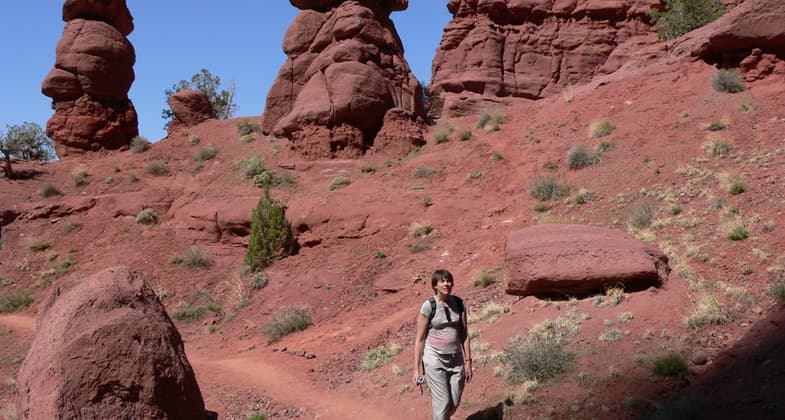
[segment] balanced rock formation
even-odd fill
[[[183,341],[155,294],[139,275],[124,267],[106,269],[69,287],[57,285],[38,315],[35,338],[18,374],[17,412],[20,419],[75,419],[79,418],[146,419],[204,419],[206,415],[203,400],[192,369],[184,353]]]
[[[283,48],[288,58],[268,94],[262,128],[264,132],[291,139],[294,148],[308,157],[357,157],[370,147],[383,124],[385,114],[389,109],[398,108],[418,116],[423,116],[422,89],[403,56],[403,46],[389,16],[394,11],[406,10],[409,0],[290,0],[293,5],[301,9],[285,36]]]
[[[667,280],[670,270],[667,257],[659,250],[640,241],[621,231],[582,225],[564,225],[542,224],[515,231],[508,235],[505,248],[506,290],[508,294],[526,296],[530,295],[563,297],[602,292],[604,288],[621,285],[627,290],[642,290],[651,286],[659,287]]]
[[[449,0],[447,6],[454,18],[446,27],[432,67],[431,89],[448,93],[468,92],[488,96],[538,99],[558,93],[567,85],[589,82],[595,75],[611,73],[618,69],[636,48],[656,42],[657,36],[646,15],[653,6],[661,6],[662,0]]]
[[[168,99],[168,104],[171,110],[174,115],[168,126],[168,133],[170,136],[182,129],[191,127],[210,119],[214,119],[212,106],[207,95],[200,91],[196,90],[182,90],[171,95]]]
[[[67,22],[62,36],[56,48],[55,66],[48,74],[41,85],[43,94],[52,98],[52,106],[56,113],[47,122],[47,135],[54,140],[59,156],[91,150],[115,149],[128,145],[133,137],[138,136],[138,124],[137,115],[128,93],[134,78],[135,51],[126,37],[133,31],[133,20],[124,0],[66,0],[63,7],[63,20]]]

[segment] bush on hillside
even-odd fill
[[[731,70],[723,69],[719,69],[715,75],[712,84],[716,91],[728,93],[736,93],[744,91],[745,89],[742,79],[738,72]]]
[[[703,26],[715,20],[724,14],[724,9],[720,0],[665,0],[666,9],[663,11],[654,9],[650,13],[651,20],[659,25],[658,32],[659,40],[667,40],[676,38],[693,30]]]
[[[269,186],[264,188],[264,193],[252,213],[251,218],[251,231],[244,262],[256,272],[269,266],[276,260],[295,253],[298,249],[292,233],[290,224],[285,216],[286,206],[277,203],[269,196]]]
[[[268,343],[273,343],[285,336],[295,332],[304,330],[312,324],[310,311],[307,307],[301,306],[294,306],[296,307],[283,308],[274,314],[271,320],[262,328],[262,333],[268,337]]]

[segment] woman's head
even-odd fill
[[[440,281],[449,283],[451,287],[454,283],[452,274],[447,270],[443,269],[439,269],[434,272],[431,279],[432,287],[435,292],[437,291],[437,287]]]

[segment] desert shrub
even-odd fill
[[[146,208],[136,215],[136,223],[146,225],[151,225],[159,223],[159,217],[152,208]]]
[[[421,166],[414,169],[411,174],[411,177],[415,179],[430,178],[434,176],[438,172],[434,169],[426,166]]]
[[[135,136],[131,141],[130,146],[130,150],[134,153],[141,153],[146,151],[150,149],[150,142],[146,138],[139,136]]]
[[[198,162],[203,162],[211,160],[215,158],[219,152],[217,148],[213,146],[209,146],[200,149],[195,155],[194,159]]]
[[[601,119],[592,123],[589,128],[589,133],[591,138],[597,138],[604,137],[610,135],[614,131],[615,127],[609,120],[605,119]]]
[[[482,113],[478,121],[477,128],[484,129],[487,131],[498,131],[503,123],[505,122],[506,118],[504,109],[501,107],[492,107]]]
[[[708,125],[706,129],[709,131],[719,131],[724,129],[728,127],[727,126],[724,122],[720,121],[715,121]]]
[[[159,160],[155,160],[150,162],[147,167],[148,174],[155,176],[164,176],[169,174],[169,170],[165,163]]]
[[[471,180],[478,180],[484,178],[484,173],[479,169],[472,169],[469,173],[468,178]]]
[[[492,160],[498,160],[496,161],[503,160],[504,160],[504,155],[499,152],[493,152],[491,156]]]
[[[743,225],[738,225],[733,227],[729,230],[727,234],[727,238],[732,241],[740,241],[749,238],[749,231],[747,227]]]
[[[448,141],[450,136],[454,132],[454,128],[449,124],[438,124],[434,129],[433,140],[436,144],[440,144]]]
[[[264,414],[258,411],[254,411],[248,418],[248,420],[267,420],[267,416]]]
[[[464,129],[459,132],[458,137],[460,141],[468,141],[472,139],[473,138],[473,134],[471,130],[469,129]]]
[[[558,164],[556,162],[550,161],[548,161],[543,164],[543,168],[550,170],[554,170],[558,168]]]
[[[200,137],[197,135],[191,135],[189,138],[189,143],[192,145],[198,145],[200,142]]]
[[[285,216],[286,206],[278,203],[269,196],[269,188],[265,188],[264,193],[252,213],[251,218],[251,230],[244,262],[255,271],[266,268],[276,260],[296,252],[297,246],[291,231],[291,226]]]
[[[665,0],[666,7],[664,11],[653,9],[650,13],[653,22],[658,23],[658,34],[660,40],[667,40],[676,38],[693,30],[703,26],[715,20],[724,14],[724,9],[720,0]]]
[[[259,155],[254,155],[247,159],[239,161],[239,167],[245,178],[252,179],[257,175],[261,174],[265,170],[262,159]]]
[[[693,329],[698,329],[704,326],[711,325],[721,325],[725,324],[733,319],[732,313],[720,302],[714,296],[704,296],[699,302],[694,312],[686,318],[686,324]]]
[[[595,150],[597,155],[601,155],[605,153],[610,150],[613,146],[610,142],[601,141],[596,145]]]
[[[723,187],[727,191],[732,195],[737,195],[742,193],[746,191],[746,186],[742,177],[737,173],[725,173],[720,175],[720,180]]]
[[[258,124],[252,121],[248,120],[242,120],[237,123],[237,127],[238,133],[241,136],[249,135],[255,132],[259,132],[260,128]]]
[[[279,174],[269,170],[265,169],[253,177],[253,185],[258,188],[273,187],[290,187],[296,185],[296,179],[290,173]]]
[[[573,359],[572,355],[565,350],[563,341],[557,337],[530,333],[526,336],[515,336],[503,351],[501,360],[506,369],[505,375],[508,382],[512,384],[520,384],[530,380],[543,381],[556,377],[566,372]]]
[[[415,238],[417,238],[429,235],[433,230],[432,225],[427,223],[414,223],[412,226],[412,231]]]
[[[426,237],[421,237],[414,243],[409,245],[408,247],[411,253],[414,254],[422,252],[430,249],[430,245],[431,243],[430,238]]]
[[[200,248],[195,246],[192,246],[182,254],[173,258],[172,262],[179,265],[183,265],[191,269],[208,268],[213,265],[212,259],[207,252]]]
[[[577,144],[570,148],[566,158],[569,169],[579,169],[593,165],[597,160],[597,155],[588,146],[581,144]]]
[[[75,186],[79,187],[85,185],[89,181],[87,181],[90,175],[87,170],[82,168],[77,168],[72,175]]]
[[[403,347],[396,343],[390,343],[386,346],[382,346],[369,351],[360,363],[360,369],[365,370],[372,370],[389,363],[400,353],[403,351]]]
[[[388,256],[384,251],[378,250],[374,252],[374,258],[380,259],[384,259],[388,257]]]
[[[625,296],[625,292],[623,286],[617,286],[615,287],[611,287],[605,290],[604,296],[601,295],[595,296],[592,303],[596,307],[616,306],[624,300]]]
[[[30,296],[30,292],[26,290],[19,290],[0,297],[0,313],[11,313],[26,308],[33,302],[33,298]]]
[[[745,89],[742,79],[738,72],[731,70],[723,69],[719,69],[715,75],[712,82],[713,88],[719,92],[732,93],[736,93],[744,91]]]
[[[349,177],[343,176],[336,176],[338,177],[334,178],[330,185],[328,186],[328,190],[331,191],[341,188],[342,188],[351,184],[351,180]]]
[[[551,208],[552,207],[548,204],[544,203],[538,203],[533,206],[533,210],[538,213],[543,213],[548,212]]]
[[[785,304],[785,280],[777,280],[779,281],[772,282],[769,286],[769,295],[777,302],[781,304]]]
[[[531,182],[529,186],[529,190],[532,197],[541,201],[553,200],[557,200],[565,196],[569,193],[569,188],[566,184],[562,184],[550,176],[539,175],[533,180]]]
[[[46,183],[39,191],[39,195],[42,197],[46,198],[51,197],[57,195],[62,195],[62,193],[54,184],[50,183]]]
[[[25,160],[36,160],[46,162],[57,158],[54,148],[53,140],[46,135],[44,129],[36,123],[30,122],[25,122],[19,125],[6,125],[6,134],[0,129],[0,154],[4,163],[1,168],[6,178],[13,179],[16,177],[12,167],[12,159],[15,158]]]
[[[376,170],[373,166],[365,165],[361,167],[360,171],[364,174],[370,173],[374,173]]]
[[[631,209],[629,217],[629,225],[637,229],[643,229],[650,226],[656,214],[656,203],[647,200],[638,204]]]
[[[477,287],[486,288],[495,283],[496,283],[496,278],[493,270],[483,270],[474,280],[474,286]]]
[[[262,289],[268,285],[269,281],[267,275],[262,272],[256,272],[251,274],[251,278],[249,283],[251,288],[257,290]]]
[[[283,308],[277,311],[262,329],[262,333],[268,337],[268,342],[273,343],[279,340],[283,337],[289,334],[307,329],[312,324],[310,311],[307,307],[301,306],[294,306],[296,307]]]
[[[30,239],[27,243],[27,247],[30,251],[37,252],[43,251],[50,248],[50,244],[47,242],[43,240],[39,239]]]
[[[687,363],[683,356],[676,352],[672,352],[664,356],[658,357],[653,361],[652,369],[655,374],[659,376],[674,377],[681,377],[687,374],[688,370]]]
[[[196,304],[190,304],[182,306],[173,313],[173,317],[178,320],[183,321],[189,322],[196,321],[204,317],[208,309],[205,306]]]
[[[575,204],[581,205],[586,203],[591,200],[594,195],[594,192],[585,189],[581,189],[576,195],[574,200]]]
[[[732,146],[726,141],[722,139],[715,139],[710,142],[704,146],[705,150],[714,156],[723,157],[729,154],[732,148]]]

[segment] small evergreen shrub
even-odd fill
[[[266,169],[253,177],[253,183],[256,188],[275,187],[280,187],[285,188],[294,186],[297,183],[295,178],[290,173],[278,174]]]
[[[39,194],[41,197],[48,198],[57,195],[62,195],[62,193],[54,184],[50,183],[47,183],[40,189]]]
[[[738,72],[724,69],[719,69],[715,75],[712,84],[716,91],[728,93],[738,93],[744,91],[745,89],[742,79]]]
[[[674,352],[672,352],[666,355],[656,358],[653,363],[652,368],[653,372],[658,376],[675,377],[682,377],[687,374],[688,371],[687,362],[681,354]]]
[[[310,311],[307,307],[301,306],[294,306],[296,307],[283,308],[275,313],[272,318],[262,329],[262,333],[268,337],[268,343],[275,343],[283,337],[292,333],[305,330],[312,324]]]
[[[144,152],[150,149],[150,142],[146,138],[139,136],[135,136],[131,141],[130,146],[130,150],[135,154]]]
[[[159,223],[159,217],[152,208],[146,208],[136,215],[136,223],[146,225],[151,225]]]
[[[170,171],[164,162],[157,160],[148,163],[147,170],[148,174],[155,176],[163,176],[168,175]]]
[[[565,196],[569,193],[569,187],[565,184],[560,183],[555,179],[549,176],[538,175],[534,180],[532,180],[529,186],[529,190],[532,197],[541,201],[553,200],[557,200]]]
[[[200,149],[195,155],[194,159],[198,162],[202,163],[214,159],[218,155],[219,151],[216,147],[212,146],[208,146]]]
[[[11,313],[26,308],[33,302],[33,298],[30,296],[30,292],[26,290],[19,290],[0,297],[0,313]]]
[[[254,271],[258,271],[269,266],[276,260],[295,253],[297,246],[292,233],[290,224],[285,216],[286,206],[277,203],[269,196],[269,187],[267,187],[251,215],[251,230],[244,262]]]
[[[237,127],[238,133],[241,136],[249,135],[255,132],[261,131],[258,124],[252,121],[248,120],[242,120],[237,123]]]
[[[649,13],[652,21],[658,24],[658,34],[660,40],[667,40],[677,38],[693,30],[703,26],[715,20],[724,14],[724,9],[720,0],[665,0],[665,11],[654,9]]]
[[[602,119],[597,121],[596,121],[590,125],[589,130],[590,137],[595,138],[605,137],[609,135],[613,132],[616,127],[607,119]]]
[[[577,144],[570,148],[566,158],[569,169],[579,169],[593,165],[597,160],[597,155],[588,147],[582,144]]]
[[[349,177],[343,176],[339,176],[335,178],[334,178],[330,185],[328,186],[328,190],[331,191],[341,188],[342,188],[351,184],[351,180]]]

